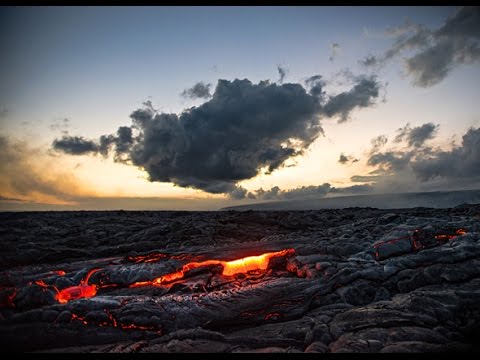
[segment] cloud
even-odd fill
[[[350,194],[369,193],[374,189],[369,185],[355,185],[348,187],[340,188],[332,187],[328,182],[321,185],[317,185],[303,186],[292,189],[282,190],[277,185],[268,190],[264,190],[261,188],[253,192],[248,192],[247,197],[251,199],[264,200],[300,200],[321,198],[330,193],[335,194]]]
[[[388,142],[388,138],[384,135],[379,135],[371,140],[372,148],[371,153],[372,153],[376,152]]]
[[[374,55],[369,55],[364,58],[365,59],[359,60],[359,63],[365,67],[375,67],[379,65],[380,65],[380,60]]]
[[[338,123],[346,122],[349,118],[351,112],[356,108],[363,108],[372,106],[374,103],[374,99],[378,98],[380,86],[374,75],[367,77],[360,77],[358,83],[349,91],[338,94],[329,98],[327,103],[324,105],[323,110],[324,114],[328,117],[339,117]]]
[[[438,177],[451,180],[464,179],[480,182],[480,128],[471,128],[463,135],[461,146],[455,147],[450,151],[431,151],[424,157],[417,157],[411,164],[412,169],[416,176],[423,181],[427,181]]]
[[[426,141],[435,137],[438,130],[439,126],[429,122],[417,127],[411,128],[410,124],[408,123],[403,127],[397,129],[397,134],[394,139],[394,143],[399,143],[406,140],[408,144],[408,146],[417,148],[423,146]]]
[[[3,106],[0,110],[0,118],[6,118],[8,114],[8,110],[6,106]]]
[[[398,57],[405,51],[413,51],[413,55],[404,58],[406,72],[412,79],[412,85],[422,87],[430,87],[442,81],[456,67],[463,64],[471,64],[480,60],[480,7],[460,7],[447,19],[443,25],[436,29],[430,29],[425,26],[408,22],[402,26],[387,30],[386,35],[395,37],[394,44],[380,57],[370,55],[360,62],[366,66],[383,66],[389,61]]]
[[[15,140],[11,138],[0,135],[0,188],[2,191],[2,200],[19,201],[43,201],[57,203],[66,203],[71,202],[74,198],[75,194],[81,194],[82,190],[78,185],[76,180],[69,172],[56,168],[54,162],[43,155],[40,149],[30,147],[28,143]]]
[[[427,123],[417,127],[411,129],[407,137],[407,139],[409,146],[419,147],[423,145],[425,141],[434,138],[438,129],[438,125],[434,125],[433,123]]]
[[[307,79],[304,86],[294,83],[281,84],[271,83],[267,80],[255,84],[247,79],[219,80],[211,98],[199,106],[186,109],[180,114],[160,113],[148,102],[131,113],[132,125],[120,127],[115,134],[103,135],[97,140],[86,139],[80,136],[63,136],[52,143],[54,150],[73,155],[87,154],[92,155],[100,153],[105,156],[113,150],[116,160],[142,168],[148,173],[150,181],[169,182],[182,187],[191,187],[213,193],[224,193],[234,197],[241,196],[242,192],[237,186],[238,182],[252,178],[261,173],[268,174],[284,166],[286,161],[302,154],[323,132],[320,121],[322,117],[339,115],[345,119],[353,109],[369,106],[378,92],[378,84],[374,78],[359,77],[352,89],[325,100],[322,77],[317,75]]]
[[[306,87],[309,88],[309,94],[313,96],[318,97],[320,101],[324,101],[325,91],[324,92],[323,89],[325,85],[325,81],[323,80],[321,75],[315,75],[306,79],[305,82]]]
[[[53,143],[53,148],[64,152],[68,154],[74,155],[78,155],[90,153],[95,153],[99,151],[99,145],[93,141],[77,136],[73,136],[65,135],[60,139],[55,139]]]
[[[408,165],[413,155],[413,152],[395,151],[387,151],[383,153],[378,153],[371,155],[367,162],[368,165],[373,166],[381,165],[390,170],[400,170]]]
[[[388,192],[409,191],[422,191],[435,189],[440,190],[466,188],[478,188],[480,184],[480,128],[471,128],[463,135],[461,146],[452,145],[451,150],[435,149],[425,146],[425,142],[435,136],[438,126],[430,122],[411,129],[408,125],[396,131],[403,137],[398,142],[405,141],[409,147],[400,150],[392,148],[382,152],[372,152],[366,165],[377,168],[366,175],[355,175],[350,178],[352,182],[370,182],[377,190],[381,189]]]
[[[350,178],[350,180],[353,182],[372,182],[377,181],[381,179],[381,176],[377,175],[355,175]]]
[[[336,57],[337,57],[340,50],[341,49],[339,44],[335,42],[330,44],[330,54],[329,61],[332,62],[333,62]]]
[[[134,140],[132,136],[132,128],[126,126],[122,126],[118,128],[116,135],[103,135],[96,141],[77,136],[64,135],[59,139],[55,139],[52,145],[54,149],[71,155],[83,155],[99,153],[106,157],[112,145],[115,145],[115,153],[114,160],[120,162],[126,162],[129,160],[128,153]]]
[[[347,156],[342,153],[341,152],[338,162],[343,165],[347,164],[349,162],[354,163],[359,161],[359,160],[350,155],[348,156]]]
[[[60,119],[54,119],[50,125],[50,129],[56,131],[60,131],[65,134],[69,133],[68,132],[68,128],[70,127],[70,120],[67,118],[64,118]]]
[[[410,125],[408,122],[405,126],[397,129],[397,134],[393,141],[394,143],[398,143],[402,142],[405,136],[411,131]]]
[[[0,195],[0,201],[15,202],[26,202],[27,200],[17,198],[7,197]]]
[[[197,82],[192,88],[186,89],[180,95],[186,98],[196,99],[198,98],[207,99],[211,97],[210,90],[211,84],[207,84],[203,82]]]
[[[285,67],[283,67],[280,65],[278,65],[277,68],[280,78],[279,79],[279,83],[282,84],[285,77],[288,71]]]

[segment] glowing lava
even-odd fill
[[[262,271],[267,270],[270,260],[275,257],[286,256],[291,256],[295,254],[295,249],[287,249],[279,251],[267,253],[260,255],[247,257],[231,261],[213,260],[208,260],[197,262],[190,262],[182,266],[180,270],[161,276],[149,281],[138,282],[128,285],[128,287],[157,286],[161,286],[184,278],[187,272],[197,268],[215,265],[220,265],[223,267],[222,276],[232,276],[236,274],[259,270]],[[72,300],[84,298],[90,298],[96,296],[99,289],[112,287],[116,287],[116,284],[88,284],[90,277],[101,269],[95,268],[89,271],[79,285],[73,286],[60,290],[56,286],[47,284],[42,280],[37,280],[33,282],[44,289],[53,289],[55,292],[55,298],[59,303],[64,304]],[[130,258],[129,261],[136,262],[153,262],[168,256],[163,254],[149,254]],[[13,294],[9,295],[5,302],[12,307],[14,306],[13,301],[17,291],[14,291]],[[57,269],[56,273],[61,276],[65,275],[65,272]],[[177,257],[185,259],[193,257],[181,255]]]
[[[186,264],[179,270],[154,279],[152,281],[138,282],[131,284],[130,287],[138,287],[150,285],[159,286],[184,278],[186,272],[201,267],[213,265],[222,265],[223,267],[222,275],[227,276],[232,276],[236,274],[257,270],[267,270],[269,262],[271,258],[281,256],[290,256],[295,254],[295,249],[287,249],[276,252],[267,253],[256,256],[252,256],[230,261],[212,260],[208,260],[200,262],[191,262]]]
[[[58,302],[63,304],[69,302],[67,301],[83,298],[87,298],[92,297],[96,295],[98,289],[97,285],[89,285],[88,281],[91,276],[100,269],[92,269],[87,273],[86,278],[82,280],[78,286],[74,286],[63,289],[58,291],[55,297]]]
[[[418,251],[424,249],[425,247],[418,238],[420,230],[416,229],[412,235],[409,234],[405,236],[397,238],[384,241],[373,245],[374,250],[376,259],[379,260],[379,247],[383,246],[387,244],[393,244],[399,241],[408,239],[412,239],[412,251]],[[446,241],[455,239],[456,237],[461,236],[467,234],[467,230],[461,228],[457,229],[453,235],[447,234],[439,234],[434,236],[438,244],[441,244]]]

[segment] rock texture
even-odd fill
[[[0,213],[2,252],[0,260],[0,340],[3,350],[46,352],[420,352],[477,351],[480,336],[480,205],[467,205],[449,209],[424,208],[388,210],[361,208],[310,211],[134,212],[80,212]],[[269,259],[268,268],[223,275],[224,262],[285,249],[295,250]],[[69,293],[70,299],[61,302],[58,293]],[[185,269],[180,277],[172,278],[180,269]]]

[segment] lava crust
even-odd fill
[[[369,208],[305,211],[136,212],[63,212],[1,213],[2,255],[0,259],[0,340],[3,351],[66,352],[420,352],[477,351],[480,335],[480,204],[447,209],[417,208],[413,209],[383,210]]]

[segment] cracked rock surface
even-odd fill
[[[449,209],[422,208],[389,210],[366,208],[305,211],[137,212],[66,212],[0,213],[0,232],[2,240],[0,263],[0,342],[4,351],[65,352],[340,352],[456,352],[479,351],[480,337],[480,205],[465,205]],[[294,250],[270,257],[266,267],[228,275],[223,275],[224,263],[251,256],[277,252],[287,249]],[[68,292],[68,299],[59,301],[61,291]]]

